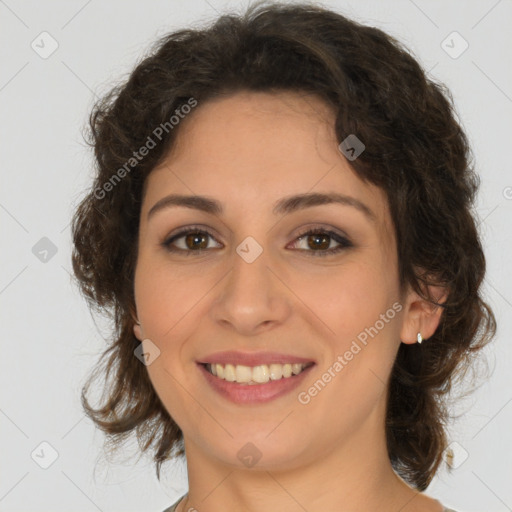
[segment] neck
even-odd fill
[[[207,454],[189,438],[185,437],[189,491],[176,511],[183,512],[194,509],[200,512],[222,512],[277,510],[288,512],[314,511],[319,510],[353,512],[395,511],[408,512],[413,511],[442,512],[442,507],[438,502],[418,493],[397,476],[391,466],[387,452],[384,433],[376,410],[375,418],[371,418],[360,428],[334,446],[326,447],[323,453],[316,453],[312,461],[297,461],[292,465],[279,466],[259,463],[250,468],[241,468],[239,464],[222,461]]]

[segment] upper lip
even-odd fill
[[[252,366],[275,363],[279,364],[294,363],[314,363],[314,360],[289,354],[274,352],[251,352],[229,351],[223,351],[210,354],[198,361],[201,364],[209,363],[227,365],[225,364]]]

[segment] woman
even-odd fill
[[[102,358],[112,382],[101,408],[91,408],[83,388],[82,403],[89,416],[117,445],[135,429],[143,452],[153,448],[158,479],[163,461],[186,455],[189,492],[164,512],[262,510],[443,512],[443,504],[423,492],[439,469],[447,446],[445,397],[451,383],[495,333],[495,316],[479,294],[485,271],[485,259],[471,209],[480,181],[469,165],[470,149],[443,87],[428,79],[416,61],[392,37],[316,6],[257,4],[241,16],[224,16],[207,29],[185,30],[166,35],[123,83],[96,105],[90,120],[98,171],[91,191],[78,208],[73,220],[73,268],[84,294],[97,308],[111,308],[116,322],[113,342]]]

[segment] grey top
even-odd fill
[[[175,503],[161,512],[175,512],[176,508],[179,503],[186,495],[184,495]],[[452,509],[445,508],[443,512],[457,512]]]
[[[175,512],[176,508],[179,503],[184,497],[183,495],[179,500],[169,507],[167,508],[163,511],[161,512]]]
[[[183,495],[179,500],[169,507],[167,508],[163,511],[161,512],[175,512],[176,508],[179,503],[186,495]]]

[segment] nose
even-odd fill
[[[233,267],[219,284],[218,293],[209,312],[215,322],[231,329],[242,335],[248,336],[255,335],[283,324],[291,313],[290,293],[282,282],[285,281],[276,266],[271,264],[264,250],[257,259],[249,263],[236,253],[233,257]]]

